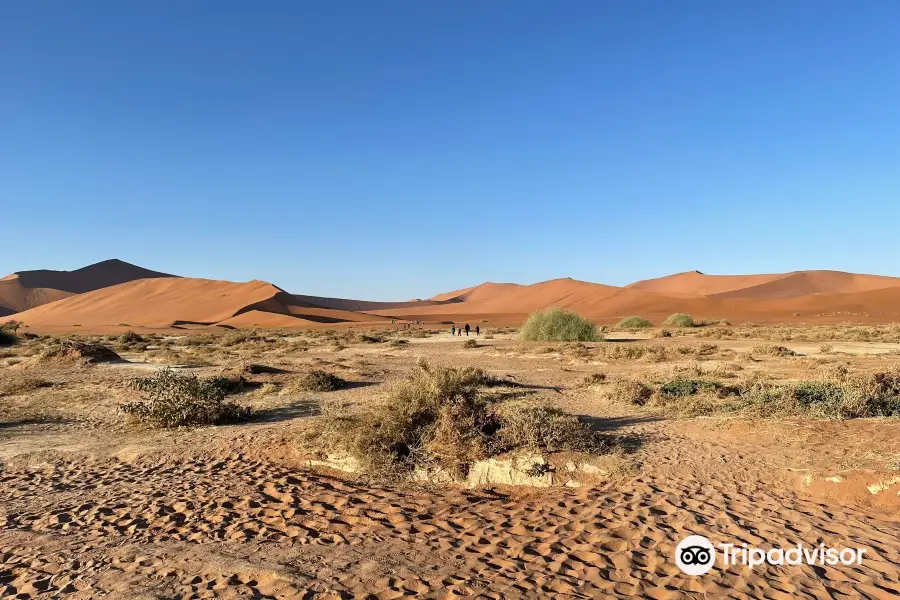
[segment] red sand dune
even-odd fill
[[[439,302],[460,301],[475,301],[487,299],[516,288],[523,287],[519,284],[511,283],[502,283],[486,282],[479,285],[433,296],[430,300]]]
[[[803,271],[786,274],[777,279],[755,285],[716,294],[720,298],[743,298],[766,299],[790,298],[814,294],[854,293],[900,286],[900,278],[872,275],[856,274],[833,271]]]

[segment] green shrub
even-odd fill
[[[598,341],[602,339],[598,332],[595,324],[572,311],[554,307],[533,313],[524,324],[520,332],[520,337],[525,340],[536,341]]]
[[[654,325],[650,321],[642,317],[636,316],[632,316],[622,319],[616,326],[618,329],[635,329],[652,327]]]
[[[680,327],[694,327],[696,324],[691,316],[683,313],[676,313],[669,316],[663,323],[662,325]]]
[[[0,328],[0,345],[11,345],[17,343],[17,335],[13,331],[5,329]]]
[[[167,428],[186,426],[215,425],[248,420],[251,415],[251,408],[224,401],[227,387],[220,378],[209,380],[199,379],[195,374],[181,375],[167,368],[157,372],[154,377],[134,379],[129,386],[133,389],[143,394],[143,400],[118,405],[118,410],[152,426]]]

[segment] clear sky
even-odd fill
[[[900,2],[893,0],[578,1],[362,0],[151,2],[30,0],[0,2],[0,274],[32,268],[70,269],[114,257],[175,274],[233,280],[264,279],[293,292],[387,300],[422,297],[488,280],[527,283],[565,276],[613,284],[693,269],[711,273],[776,272],[820,267],[900,276]]]

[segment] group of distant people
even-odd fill
[[[464,327],[456,328],[455,323],[451,327],[451,336],[462,336],[463,330],[468,338],[471,330],[470,326],[467,322]],[[476,336],[480,336],[480,326],[476,325],[474,329]]]

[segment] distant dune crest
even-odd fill
[[[0,316],[11,316],[33,328],[82,328],[86,330],[125,326],[155,328],[199,326],[244,327],[289,327],[355,323],[388,323],[392,320],[420,320],[430,322],[517,322],[533,311],[550,306],[569,308],[597,321],[612,320],[638,314],[657,323],[673,312],[686,312],[702,319],[726,319],[733,322],[847,321],[870,322],[900,322],[900,278],[833,271],[801,271],[781,274],[707,275],[699,271],[689,271],[619,287],[564,278],[528,285],[490,282],[436,295],[429,299],[400,302],[380,302],[293,294],[262,280],[240,283],[181,277],[150,270],[113,259],[73,271],[22,271],[0,278]]]

